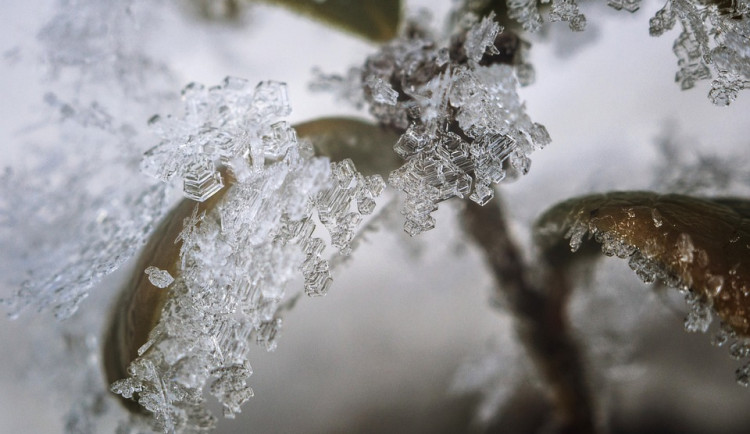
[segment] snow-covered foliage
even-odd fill
[[[73,316],[92,288],[135,254],[154,235],[154,230],[174,203],[174,186],[189,200],[204,203],[221,196],[210,209],[190,215],[175,242],[181,246],[173,272],[152,265],[134,272],[168,296],[156,326],[128,368],[128,377],[111,384],[111,390],[127,398],[133,397],[154,416],[145,423],[157,431],[205,431],[214,428],[215,420],[204,404],[206,392],[216,397],[231,418],[253,394],[250,384],[252,342],[270,351],[276,347],[284,312],[301,291],[310,296],[326,295],[333,282],[328,258],[334,247],[342,257],[351,253],[354,236],[387,185],[380,176],[362,176],[350,160],[335,162],[314,154],[312,144],[299,138],[287,117],[292,110],[285,83],[274,81],[253,82],[231,77],[213,88],[191,83],[181,91],[182,113],[166,114],[179,100],[174,72],[145,51],[140,28],[154,24],[138,13],[163,3],[138,1],[63,0],[36,37],[46,86],[44,119],[23,130],[30,143],[47,142],[29,147],[22,163],[0,174],[0,241],[4,250],[0,268],[13,293],[2,301],[15,317],[25,308],[52,310],[60,320]],[[387,181],[404,195],[405,231],[413,236],[433,228],[438,204],[452,198],[468,199],[484,206],[494,197],[496,184],[529,171],[531,153],[551,143],[546,128],[529,117],[517,89],[534,82],[534,70],[528,62],[529,43],[500,25],[504,17],[466,13],[444,39],[421,22],[409,22],[399,37],[383,45],[345,76],[318,74],[314,87],[331,90],[360,108],[366,105],[375,121],[401,134],[393,149],[405,162]],[[685,0],[671,0],[651,21],[651,34],[660,36],[680,22],[683,30],[673,48],[681,67],[676,79],[684,90],[713,76],[711,101],[726,106],[750,83],[750,32],[747,1],[727,5]],[[61,343],[48,349],[61,366],[46,366],[51,373],[72,371],[65,363],[81,366],[63,386],[76,403],[67,417],[68,432],[93,432],[107,395],[96,379],[101,346],[92,317],[79,317],[51,332]],[[457,389],[482,389],[489,398],[482,410],[486,420],[518,383],[498,374],[500,362],[487,359],[467,369]],[[584,30],[587,21],[574,0],[552,0],[547,21],[565,21],[572,30]],[[530,32],[544,25],[537,2],[508,0],[508,15]],[[616,241],[602,238],[606,249],[615,255],[631,257],[631,266],[653,281],[653,266]],[[710,310],[691,297],[689,330],[706,330],[710,322]],[[734,357],[748,358],[749,344],[722,328],[716,344],[728,342]],[[609,1],[615,9],[638,10],[639,1]],[[569,235],[574,248],[589,228],[575,227]],[[750,364],[738,371],[739,382],[750,383]],[[516,347],[507,363],[520,364]],[[20,51],[7,51],[3,59],[15,59]],[[299,291],[291,285],[299,277]]]
[[[187,219],[176,242],[181,242],[178,273],[156,327],[128,369],[129,378],[115,382],[111,389],[129,399],[137,394],[138,402],[154,415],[155,428],[170,431],[210,429],[214,419],[204,407],[203,389],[211,379],[210,391],[224,406],[224,415],[231,418],[253,393],[246,381],[251,373],[248,343],[252,340],[273,351],[282,322],[279,311],[289,282],[301,271],[307,296],[325,295],[332,281],[328,262],[324,257],[325,241],[313,235],[316,228],[315,216],[329,231],[332,245],[346,255],[351,251],[350,244],[363,215],[370,214],[386,184],[379,175],[365,177],[358,173],[350,159],[331,164],[326,157],[314,157],[311,143],[297,140],[294,129],[282,118],[291,112],[284,83],[263,82],[253,87],[243,80],[228,77],[221,85],[208,89],[192,83],[183,90],[184,117],[153,118],[163,142],[145,154],[145,170],[166,181],[174,177],[182,178],[186,197],[203,202],[224,187],[218,167],[226,166],[233,183],[215,207]]]

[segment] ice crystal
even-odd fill
[[[728,324],[722,322],[718,330],[712,339],[712,344],[716,346],[727,346],[731,358],[742,361],[744,364],[735,370],[735,374],[737,383],[744,387],[750,386],[750,341],[746,338],[738,336]]]
[[[542,23],[542,19],[538,9],[536,0],[507,0],[508,16],[522,24],[524,30],[535,32],[541,27]]]
[[[218,165],[225,165],[236,178],[246,177],[250,171],[262,169],[266,157],[275,158],[283,155],[287,148],[296,144],[296,137],[287,124],[272,121],[289,114],[290,110],[285,84],[271,81],[258,83],[254,88],[242,79],[227,77],[222,85],[208,89],[196,83],[189,84],[182,90],[185,112],[180,118],[154,116],[149,122],[156,134],[162,137],[162,142],[147,152],[142,165],[143,171],[163,181],[168,181],[175,177],[183,179],[185,197],[203,202],[224,187]]]
[[[500,53],[495,46],[495,39],[502,29],[494,20],[494,12],[483,18],[481,22],[468,30],[463,48],[467,57],[475,62],[479,62],[484,56],[486,52],[491,55]]]
[[[627,11],[632,13],[637,11],[640,7],[640,0],[609,0],[608,3],[609,6],[617,10],[623,9]]]
[[[228,78],[219,86],[209,89],[193,83],[183,92],[186,113],[183,119],[168,117],[156,122],[162,142],[144,156],[145,167],[164,180],[182,176],[185,184],[199,173],[213,175],[226,166],[233,180],[215,207],[188,217],[176,242],[181,242],[179,269],[160,320],[128,370],[129,377],[113,383],[112,390],[126,397],[137,395],[139,404],[154,414],[154,427],[169,431],[213,425],[213,419],[203,405],[202,392],[206,384],[223,405],[227,418],[239,412],[241,404],[254,395],[246,381],[252,372],[248,359],[251,339],[268,350],[274,350],[282,324],[282,314],[287,285],[300,271],[304,279],[304,292],[311,296],[326,294],[333,280],[325,253],[326,243],[316,235],[316,217],[329,231],[332,245],[346,255],[363,215],[372,213],[376,198],[386,186],[380,176],[363,177],[349,160],[333,163],[322,157],[313,157],[310,143],[298,140],[295,131],[281,118],[290,112],[284,83],[264,82],[253,88],[241,79]],[[205,199],[219,188],[198,181],[193,199]],[[150,270],[152,282],[159,270]]]
[[[367,58],[357,81],[364,84],[364,91],[349,98],[363,97],[370,107],[370,111],[381,123],[403,131],[393,150],[405,160],[404,165],[390,174],[389,183],[406,194],[402,213],[407,217],[403,229],[412,236],[435,227],[435,221],[431,215],[441,202],[454,197],[469,198],[480,204],[486,204],[494,195],[493,186],[511,174],[526,174],[530,167],[529,153],[550,143],[549,135],[544,127],[530,120],[516,92],[519,70],[526,85],[534,76],[524,58],[528,44],[513,35],[501,33],[502,29],[490,15],[478,22],[470,20],[447,45],[441,45],[421,23],[412,22],[406,27],[410,30]],[[338,82],[346,82],[345,77],[337,77]]]
[[[149,281],[155,286],[159,288],[166,288],[174,282],[174,278],[170,274],[168,271],[159,269],[159,268],[153,266],[149,266],[144,271],[148,276]]]
[[[347,102],[360,109],[364,103],[362,73],[361,69],[353,67],[348,71],[346,76],[334,74],[326,74],[316,67],[312,72],[314,77],[309,86],[311,90],[330,92],[334,94],[336,98]],[[387,87],[387,82],[382,84]]]
[[[552,9],[549,16],[550,21],[553,22],[562,21],[567,22],[571,30],[576,31],[584,31],[586,24],[586,19],[584,15],[580,13],[577,3],[573,0],[552,0]]]
[[[690,89],[699,81],[714,77],[709,95],[710,100],[717,105],[729,105],[737,96],[739,91],[750,87],[750,50],[747,42],[750,35],[750,18],[748,14],[749,7],[747,1],[732,2],[729,6],[686,0],[670,0],[650,19],[650,35],[658,36],[673,28],[676,23],[680,22],[682,30],[674,44],[673,50],[678,59],[679,70],[675,76],[682,89]]]
[[[740,264],[729,270],[729,279],[708,272],[709,258],[705,250],[696,247],[691,236],[682,232],[676,239],[674,245],[677,260],[683,268],[688,266],[705,270],[705,292],[699,292],[692,289],[692,279],[689,274],[681,277],[666,268],[664,264],[648,254],[618,238],[616,233],[598,229],[594,218],[588,221],[588,216],[571,215],[566,223],[569,228],[565,237],[570,239],[571,250],[575,251],[581,246],[587,233],[598,242],[606,255],[627,258],[629,266],[644,283],[659,282],[668,287],[677,289],[685,298],[688,310],[685,318],[684,325],[686,331],[706,333],[713,323],[713,308],[714,300],[724,297],[726,285],[741,290],[746,294],[750,294],[741,284],[737,271]],[[737,334],[729,325],[722,322],[718,330],[711,339],[714,346],[726,346],[732,358],[743,361],[744,365],[736,370],[737,383],[747,387],[750,383],[750,340]],[[654,211],[651,215],[655,227],[661,227],[664,223],[661,213]],[[729,238],[729,243],[739,243],[739,237]]]
[[[685,329],[689,332],[700,332],[705,333],[708,329],[712,321],[711,307],[708,300],[702,298],[692,291],[686,291],[685,297],[688,307],[690,310],[685,320]]]

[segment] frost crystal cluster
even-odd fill
[[[679,70],[675,78],[683,90],[691,89],[699,81],[713,78],[709,98],[715,105],[726,106],[736,99],[740,90],[750,88],[750,4],[749,0],[723,1],[685,0],[667,0],[663,8],[650,19],[649,33],[653,36],[659,36],[672,29],[678,21],[682,29],[673,46],[673,50],[678,59]],[[542,28],[543,20],[536,0],[506,0],[508,17],[520,23],[524,30],[534,32]],[[575,0],[552,0],[548,18],[550,22],[565,21],[573,31],[585,30],[586,20]],[[489,10],[492,6],[489,0],[466,1],[454,12],[454,17],[461,17],[472,11]],[[632,13],[640,9],[640,0],[608,0],[608,5],[617,10],[624,10]],[[542,0],[542,4],[551,0]]]
[[[683,28],[672,49],[678,58],[678,65],[680,69],[676,75],[676,80],[683,89],[691,89],[697,81],[714,77],[709,97],[714,104],[727,105],[736,99],[739,91],[750,87],[750,1],[744,0],[729,2],[704,3],[696,1],[680,0],[669,0],[666,4],[650,21],[650,35],[658,36],[673,28],[678,20]]]
[[[532,0],[506,0],[505,4],[508,17],[520,23],[524,30],[533,32],[538,30],[542,27],[544,20],[539,9],[539,3],[547,4],[551,3],[548,16],[548,22],[567,22],[572,31],[583,31],[586,26],[586,18],[579,10],[576,0]],[[497,3],[490,0],[473,0],[462,2],[454,12],[454,19],[460,20],[468,13],[475,13],[479,11],[487,11],[491,9],[500,10]],[[639,0],[610,0],[609,4],[618,9],[634,7],[637,11]]]
[[[454,36],[450,42],[442,46],[419,23],[411,23],[403,36],[386,45],[378,52],[368,57],[358,76],[350,72],[349,76],[358,79],[371,112],[381,123],[404,132],[393,149],[407,162],[389,175],[390,184],[407,194],[402,213],[406,216],[405,230],[412,236],[435,227],[431,213],[437,209],[438,203],[453,197],[467,197],[484,206],[494,195],[493,185],[505,179],[508,172],[526,174],[530,166],[529,153],[550,143],[549,135],[543,126],[530,120],[516,92],[517,83],[528,84],[533,80],[533,69],[523,60],[528,44],[511,34],[505,35],[491,15],[480,21],[471,21]],[[343,77],[319,76],[315,88],[351,88]]]
[[[137,394],[138,402],[154,415],[155,427],[164,431],[210,429],[215,421],[203,404],[203,388],[210,382],[209,391],[223,404],[225,416],[232,417],[253,393],[246,381],[252,372],[248,360],[251,340],[272,351],[281,325],[281,308],[285,299],[285,286],[301,272],[306,295],[324,295],[332,282],[323,239],[313,236],[318,219],[329,231],[332,245],[345,255],[363,214],[371,213],[386,183],[378,176],[363,177],[349,160],[331,164],[327,158],[314,157],[310,143],[297,140],[295,131],[281,118],[290,112],[285,84],[265,81],[254,88],[242,80],[228,77],[222,85],[209,89],[191,83],[182,94],[186,109],[184,117],[155,121],[163,142],[146,154],[143,166],[162,179],[182,178],[186,197],[203,201],[221,189],[227,179],[234,179],[216,205],[187,218],[176,242],[181,242],[178,276],[168,284],[162,271],[152,267],[146,270],[152,282],[169,286],[170,296],[147,343],[138,351],[140,355],[128,368],[129,378],[115,382],[111,389],[127,398]],[[220,173],[223,166],[228,169],[224,178]]]

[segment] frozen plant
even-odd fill
[[[216,398],[227,418],[233,418],[253,395],[252,343],[268,351],[276,348],[285,316],[301,296],[324,296],[332,287],[332,258],[348,257],[385,187],[384,174],[400,199],[405,231],[412,237],[434,228],[437,206],[451,200],[463,221],[463,230],[488,264],[494,279],[493,306],[503,315],[506,346],[462,370],[453,385],[456,391],[480,390],[486,398],[479,410],[481,422],[490,423],[529,381],[538,386],[548,411],[539,419],[548,429],[571,432],[601,431],[604,394],[591,379],[614,350],[586,351],[587,337],[573,326],[568,315],[574,288],[574,259],[589,256],[593,239],[605,255],[624,259],[642,280],[678,288],[687,303],[686,330],[708,332],[715,317],[722,323],[713,341],[743,363],[736,371],[737,383],[750,385],[747,261],[747,204],[741,199],[695,197],[696,192],[720,192],[734,181],[720,159],[698,158],[696,162],[672,161],[680,170],[662,172],[664,188],[683,196],[623,191],[576,198],[551,208],[535,225],[523,225],[534,238],[525,243],[511,220],[517,204],[506,208],[499,184],[530,172],[531,154],[551,143],[547,129],[530,118],[518,91],[536,80],[525,35],[509,19],[519,21],[525,31],[541,30],[544,21],[565,21],[572,30],[583,30],[587,21],[575,0],[553,0],[549,6],[526,1],[460,1],[446,29],[435,29],[423,18],[402,21],[400,1],[277,2],[379,43],[365,60],[342,75],[317,73],[312,88],[329,91],[371,114],[367,120],[329,118],[293,125],[287,84],[269,79],[258,83],[230,76],[214,88],[192,83],[183,88],[177,112],[175,95],[150,80],[165,80],[176,90],[174,73],[138,45],[138,11],[152,6],[138,0],[115,5],[82,0],[64,3],[38,36],[52,85],[43,98],[54,128],[78,134],[59,133],[62,142],[78,143],[2,174],[2,236],[8,246],[32,246],[2,265],[15,289],[5,300],[14,316],[26,306],[53,309],[59,318],[72,317],[93,286],[147,244],[111,314],[100,315],[107,324],[103,336],[61,325],[59,346],[51,349],[81,365],[80,386],[66,386],[76,404],[67,417],[68,432],[96,432],[96,420],[106,413],[107,390],[117,393],[133,413],[120,431],[200,432],[215,429],[217,418],[207,409],[207,394]],[[669,2],[651,22],[652,33],[661,34],[679,21],[684,28],[675,46],[683,89],[713,75],[712,101],[726,105],[747,85],[747,7],[740,2],[727,5],[682,0]],[[192,2],[196,25],[243,24],[243,6],[237,1]],[[94,371],[102,360],[109,385],[98,387]],[[638,1],[609,1],[611,7],[635,12]],[[51,252],[34,263],[33,251]],[[179,204],[172,196],[173,188],[182,192]],[[50,235],[36,227],[54,228]]]
[[[261,82],[255,87],[240,79],[227,77],[221,85],[208,89],[196,84],[189,84],[182,93],[185,110],[183,117],[152,118],[151,122],[163,141],[144,155],[144,170],[165,181],[181,177],[185,196],[202,205],[185,202],[154,235],[162,245],[147,245],[148,282],[137,278],[123,297],[124,308],[111,324],[109,375],[113,391],[127,399],[134,398],[153,415],[153,428],[167,432],[211,429],[215,420],[204,406],[204,387],[223,404],[225,417],[232,417],[253,394],[248,382],[251,372],[248,343],[252,340],[273,351],[282,323],[281,317],[288,283],[301,271],[307,296],[325,295],[332,282],[329,264],[324,255],[326,243],[317,236],[314,216],[329,230],[331,245],[347,256],[351,250],[350,244],[363,215],[373,213],[376,198],[386,186],[378,175],[363,177],[349,159],[334,163],[323,157],[314,157],[310,142],[298,140],[294,129],[282,118],[291,112],[285,83]],[[126,314],[131,310],[147,310],[155,324],[150,330]],[[173,222],[192,208],[179,233]],[[168,295],[149,295],[167,286],[171,286]],[[151,297],[158,300],[154,306],[138,304]]]
[[[440,202],[456,197],[469,199],[483,206],[494,196],[493,185],[504,180],[508,174],[526,174],[530,168],[530,153],[547,145],[551,140],[544,126],[530,120],[516,91],[520,79],[522,84],[529,85],[533,74],[524,56],[528,44],[513,34],[503,34],[492,13],[482,19],[465,21],[449,41],[437,41],[430,30],[418,21],[409,21],[403,35],[385,45],[376,53],[368,57],[362,67],[351,70],[347,76],[319,76],[311,86],[315,89],[359,89],[351,83],[360,83],[361,93],[346,93],[342,96],[361,105],[361,97],[368,104],[371,113],[380,123],[403,133],[392,149],[406,162],[390,174],[389,183],[406,194],[405,203],[401,213],[407,218],[403,229],[412,236],[433,228],[436,224],[432,215]]]

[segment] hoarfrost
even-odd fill
[[[584,31],[586,24],[586,19],[584,15],[579,12],[578,6],[575,0],[552,0],[552,9],[549,16],[551,22],[563,21],[568,23],[571,30],[576,31]]]
[[[519,74],[527,85],[533,76],[524,58],[528,44],[514,35],[501,33],[501,28],[490,15],[478,23],[468,20],[458,31],[460,36],[445,45],[431,36],[431,32],[419,22],[409,23],[407,32],[367,58],[363,67],[350,70],[348,79],[342,76],[327,76],[325,82],[337,84],[337,89],[356,89],[356,85],[364,83],[363,92],[356,90],[344,98],[359,102],[363,97],[379,122],[404,132],[393,148],[407,162],[389,175],[389,183],[406,194],[402,213],[407,218],[403,229],[412,236],[433,228],[435,224],[432,214],[441,202],[454,197],[467,198],[484,205],[494,196],[493,186],[510,175],[527,173],[530,167],[529,153],[547,145],[550,139],[545,127],[531,121],[516,92]],[[498,51],[498,46],[512,46],[511,53]],[[321,84],[319,77],[312,88],[332,88]],[[360,75],[352,77],[352,71],[360,71]],[[393,96],[390,90],[398,91],[398,97]]]
[[[219,165],[225,165],[235,178],[245,178],[249,172],[261,170],[266,157],[277,158],[297,143],[296,137],[286,123],[276,123],[271,121],[287,115],[291,112],[285,84],[271,81],[262,82],[253,88],[243,79],[227,77],[221,85],[208,89],[196,83],[189,84],[182,90],[185,112],[180,118],[153,116],[149,123],[155,133],[162,138],[161,142],[146,153],[141,167],[145,172],[163,181],[168,181],[176,177],[183,179],[183,190],[186,197],[202,202],[223,188],[224,184],[219,171]]]
[[[145,274],[147,274],[149,280],[152,284],[158,288],[166,288],[174,282],[174,278],[170,274],[168,271],[159,269],[158,267],[150,266],[145,269]]]
[[[542,24],[542,18],[538,9],[536,0],[507,0],[508,16],[522,24],[524,30],[533,32],[539,30]]]
[[[735,100],[740,90],[750,87],[750,52],[747,41],[750,34],[750,17],[747,12],[750,8],[750,4],[746,1],[733,2],[729,5],[707,4],[702,2],[687,0],[668,0],[665,5],[650,21],[650,35],[658,36],[673,28],[676,23],[680,22],[682,30],[674,44],[673,50],[678,59],[679,70],[675,78],[683,90],[692,88],[699,81],[714,77],[708,97],[715,105],[726,106]]]
[[[691,236],[685,233],[678,234],[674,242],[674,259],[680,267],[686,267],[702,269],[704,274],[703,288],[700,292],[692,288],[693,283],[691,275],[687,273],[681,276],[670,270],[654,256],[627,244],[624,240],[618,239],[616,233],[600,230],[593,222],[596,217],[589,219],[588,215],[570,215],[565,225],[569,228],[565,237],[570,239],[570,244],[573,251],[579,249],[587,232],[601,245],[603,253],[628,259],[628,265],[644,283],[652,283],[659,282],[668,287],[677,289],[685,298],[687,309],[684,323],[685,331],[707,333],[711,327],[715,300],[728,298],[724,287],[729,285],[734,289],[748,293],[737,276],[740,263],[729,269],[729,280],[723,276],[711,274],[708,270],[710,263],[707,252],[696,246]],[[721,321],[718,329],[711,339],[713,346],[726,346],[731,357],[744,363],[736,372],[736,379],[739,384],[746,387],[750,384],[750,339],[737,334],[730,325]],[[651,213],[655,228],[665,225],[662,214],[654,209]],[[735,235],[727,241],[731,244],[739,242],[739,237]]]
[[[495,16],[493,11],[488,16],[484,17],[480,23],[472,27],[467,33],[463,48],[467,57],[474,62],[478,62],[484,57],[485,53],[492,55],[500,53],[495,46],[495,40],[497,36],[503,29],[494,21]]]
[[[692,291],[685,291],[685,299],[689,309],[688,315],[685,320],[685,329],[689,332],[697,332],[706,333],[712,321],[712,317],[710,301],[702,298]]]
[[[742,361],[743,365],[736,369],[735,374],[735,378],[738,384],[744,387],[750,387],[750,339],[738,336],[728,324],[722,322],[719,328],[715,333],[712,339],[712,344],[719,347],[723,346],[727,346],[731,358]]]
[[[747,42],[750,35],[750,2],[743,0],[726,3],[707,2],[696,0],[667,0],[664,6],[649,21],[649,33],[653,36],[660,36],[673,28],[678,21],[683,28],[673,45],[673,52],[677,56],[679,69],[674,79],[685,90],[693,88],[697,82],[713,78],[708,96],[711,102],[720,106],[729,105],[738,97],[739,91],[750,87],[750,46]],[[536,1],[520,0],[506,0],[508,17],[520,23],[524,30],[534,32],[542,28],[543,20]],[[541,3],[551,3],[548,21],[553,22],[566,21],[572,31],[583,31],[586,26],[586,16],[580,12],[576,0],[546,0]],[[472,22],[471,16],[478,11],[484,11],[490,8],[489,1],[462,1],[453,12],[453,23]],[[489,36],[491,28],[479,26],[468,33],[474,38],[467,38],[466,54],[474,61],[482,52],[475,37],[483,33]],[[632,13],[640,9],[640,0],[607,0],[608,5],[617,10],[623,10]]]
[[[332,164],[327,158],[313,157],[311,143],[297,140],[295,131],[281,118],[290,112],[285,84],[265,81],[252,88],[244,80],[228,78],[219,86],[208,89],[193,83],[182,93],[186,110],[184,118],[165,117],[156,128],[163,141],[143,159],[150,172],[165,179],[190,176],[197,161],[205,172],[218,173],[224,166],[233,181],[215,207],[199,215],[197,207],[177,239],[181,244],[179,270],[159,322],[128,369],[129,377],[113,383],[112,390],[126,397],[137,393],[139,404],[154,414],[154,428],[169,431],[212,427],[214,421],[203,403],[202,391],[210,381],[210,390],[224,406],[224,415],[232,417],[253,393],[246,381],[252,372],[248,359],[251,339],[271,352],[280,334],[287,285],[300,271],[304,279],[304,292],[311,296],[325,295],[333,281],[325,253],[326,243],[315,235],[315,216],[329,231],[332,245],[345,255],[350,252],[352,240],[363,215],[370,214],[385,186],[381,176],[363,177],[348,159]],[[199,192],[205,200],[214,187]]]

